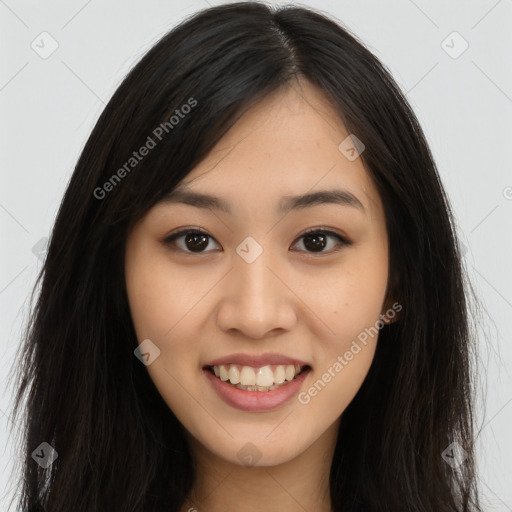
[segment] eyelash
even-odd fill
[[[331,230],[321,227],[317,228],[312,228],[301,234],[297,239],[298,240],[312,234],[320,234],[337,238],[338,242],[336,245],[337,249],[326,251],[298,251],[301,252],[305,252],[312,255],[320,255],[331,254],[339,251],[343,247],[352,245],[352,242],[348,240],[339,234]],[[174,245],[175,241],[185,235],[190,234],[204,235],[218,243],[211,235],[201,229],[195,228],[185,228],[168,236],[161,241],[168,246]],[[203,251],[195,252],[173,247],[172,250],[180,251],[190,255],[195,255],[206,254],[212,251]]]

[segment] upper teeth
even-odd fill
[[[232,364],[228,365],[213,366],[215,375],[224,381],[229,381],[233,384],[240,384],[244,386],[254,386],[269,387],[275,384],[281,384],[285,381],[291,381],[301,370],[300,365],[283,365],[271,366],[269,365],[258,368],[254,368],[249,366],[239,366]]]

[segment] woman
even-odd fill
[[[303,510],[320,511],[472,511],[478,509],[472,441],[472,391],[466,290],[452,214],[424,136],[412,110],[385,67],[347,30],[315,11],[291,6],[276,10],[254,1],[205,9],[172,30],[148,52],[123,81],[98,120],[78,162],[59,211],[40,279],[40,294],[27,331],[20,370],[16,414],[26,396],[26,450],[20,507],[24,510],[69,511]]]

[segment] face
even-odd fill
[[[152,208],[130,233],[126,247],[125,272],[128,297],[138,341],[150,340],[151,361],[146,368],[161,395],[197,445],[215,455],[234,464],[274,465],[290,461],[313,446],[327,432],[337,428],[341,415],[360,387],[372,363],[378,335],[379,317],[389,307],[385,299],[388,280],[388,241],[382,202],[357,153],[346,149],[348,133],[321,91],[305,81],[271,95],[247,112],[207,156],[180,184],[180,191]],[[214,196],[217,201],[194,195]]]

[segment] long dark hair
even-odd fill
[[[366,145],[361,158],[384,203],[390,248],[390,292],[403,307],[399,321],[382,328],[373,364],[361,388],[343,414],[330,477],[333,511],[470,512],[478,507],[472,434],[472,337],[468,316],[468,293],[452,213],[426,141],[414,113],[388,71],[356,37],[338,23],[311,9],[293,6],[274,9],[257,2],[222,5],[199,12],[166,34],[127,75],[101,114],[81,154],[60,207],[36,287],[38,295],[27,329],[17,371],[18,383],[14,416],[24,428],[20,508],[28,512],[179,511],[192,487],[195,474],[182,427],[153,384],[145,368],[134,355],[137,342],[128,306],[124,277],[125,242],[132,226],[198,164],[241,115],[264,97],[300,76],[321,87],[347,129]],[[59,456],[45,469],[31,455],[44,441],[53,447]],[[448,464],[443,454],[454,442],[464,450],[460,465]],[[135,158],[132,152],[153,145],[143,158]]]

